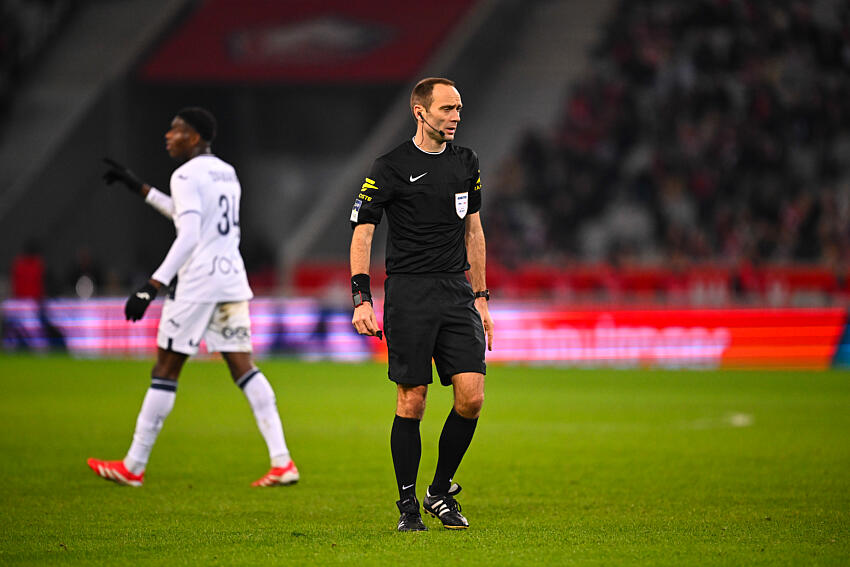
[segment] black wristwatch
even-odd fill
[[[490,294],[489,289],[485,289],[485,290],[475,292],[473,296],[477,299],[482,297],[487,301],[491,300],[490,299]]]
[[[372,303],[371,295],[362,291],[358,291],[352,295],[354,309],[366,302]]]

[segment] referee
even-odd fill
[[[423,501],[423,508],[450,529],[465,529],[469,526],[455,497],[462,488],[452,480],[472,439],[484,399],[485,332],[488,350],[492,348],[493,323],[488,310],[489,293],[485,282],[485,240],[480,219],[481,187],[478,158],[474,151],[452,144],[460,120],[461,98],[451,79],[425,78],[414,87],[409,105],[417,125],[415,136],[376,160],[354,201],[350,219],[353,229],[350,253],[354,307],[352,322],[359,334],[380,336],[371,298],[369,271],[373,233],[386,209],[389,225],[387,242],[384,323],[388,347],[389,377],[397,386],[397,406],[391,433],[391,450],[399,494],[399,531],[425,531],[415,487],[421,453],[420,423],[424,415],[428,385],[432,382],[432,357],[442,384],[453,387],[454,403],[440,435],[437,469]]]

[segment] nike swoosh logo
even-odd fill
[[[414,486],[415,484],[416,483],[405,486],[402,486],[402,490],[405,490]]]
[[[412,174],[409,178],[410,182],[412,183],[425,176],[429,172],[427,172],[415,177],[412,176]]]

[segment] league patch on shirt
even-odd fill
[[[363,201],[362,199],[356,199],[353,206],[350,218],[350,222],[358,222],[359,215],[359,211],[362,205]]]
[[[459,218],[463,219],[468,211],[469,198],[468,200],[468,192],[461,193],[455,193],[455,204],[456,212]]]

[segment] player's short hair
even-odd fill
[[[420,105],[428,109],[433,101],[433,90],[435,85],[440,84],[451,86],[456,85],[452,80],[444,78],[430,77],[421,80],[416,84],[412,91],[410,99],[410,107],[412,112],[415,105]]]
[[[217,127],[217,122],[212,113],[205,109],[200,107],[187,107],[182,109],[177,113],[177,117],[181,118],[197,132],[203,140],[209,143],[213,141],[216,135]]]

